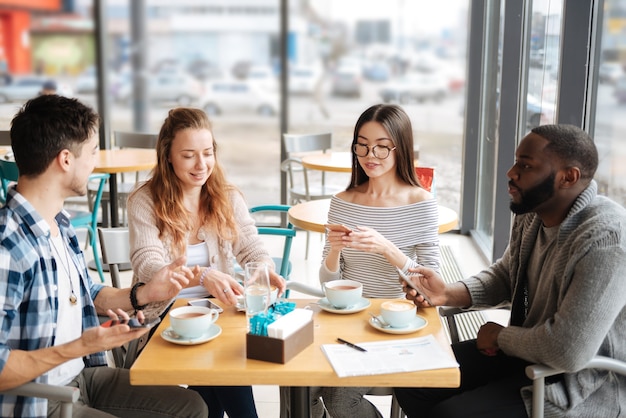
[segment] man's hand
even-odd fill
[[[426,267],[421,266],[414,268],[410,268],[408,277],[415,285],[418,289],[422,289],[421,293],[424,293],[432,303],[433,305],[429,304],[424,297],[402,280],[401,281],[407,299],[413,301],[417,306],[422,307],[436,306],[445,305],[447,301],[446,294],[446,285],[440,276],[433,270]]]
[[[479,329],[477,337],[477,349],[484,354],[490,356],[494,356],[498,353],[499,349],[497,339],[500,332],[504,327],[499,324],[492,322],[488,322]]]
[[[137,297],[139,305],[143,305],[154,302],[172,299],[177,296],[180,291],[189,284],[189,282],[194,276],[193,272],[186,265],[186,257],[182,256],[175,260],[170,264],[164,267],[156,273],[154,277],[144,286],[140,287],[137,292]]]
[[[149,328],[139,328],[131,329],[127,324],[122,323],[109,327],[105,327],[101,326],[89,328],[82,334],[80,339],[85,348],[85,353],[89,354],[97,352],[111,350],[137,338],[149,331]],[[115,312],[109,308],[107,315],[114,320],[126,320],[130,319],[129,315],[123,310],[117,308]],[[143,312],[139,311],[137,317],[140,321],[144,320]]]

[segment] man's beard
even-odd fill
[[[546,179],[536,186],[526,191],[519,190],[520,198],[520,203],[510,202],[510,210],[517,215],[528,213],[533,211],[538,206],[546,201],[553,196],[555,192],[554,187],[554,182],[556,175],[554,171]]]

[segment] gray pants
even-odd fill
[[[311,401],[311,413],[310,418],[351,418],[355,417],[364,418],[382,418],[382,416],[376,407],[363,396],[369,392],[370,388],[364,387],[310,387]],[[280,387],[281,403],[280,418],[302,418],[300,417],[293,417],[289,410],[289,392],[288,388]]]
[[[114,417],[142,418],[159,417],[189,417],[206,418],[208,414],[208,408],[197,392],[175,386],[131,386],[129,380],[129,370],[107,367],[85,368],[68,386],[80,388],[80,397],[73,407],[73,417],[97,418]],[[48,401],[48,417],[58,417],[60,412],[60,406],[58,402]]]

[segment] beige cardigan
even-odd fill
[[[172,242],[170,237],[159,238],[159,231],[156,224],[153,202],[149,189],[144,183],[128,200],[127,207],[130,241],[130,253],[133,272],[133,284],[137,282],[149,282],[156,272],[171,262],[175,258],[171,251]],[[201,228],[210,257],[210,265],[222,272],[234,276],[234,256],[240,265],[253,261],[266,261],[273,267],[273,261],[260,239],[254,221],[250,215],[243,197],[239,191],[233,190],[230,194],[230,201],[233,207],[233,212],[238,230],[238,239],[234,242],[226,241],[219,239],[214,231],[207,228]],[[149,317],[160,315],[174,300],[150,303],[143,312]]]

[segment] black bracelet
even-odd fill
[[[139,311],[144,309],[147,305],[139,305],[137,299],[137,295],[136,295],[138,288],[145,285],[145,283],[143,282],[136,282],[132,287],[130,293],[130,298],[131,304],[135,312]]]

